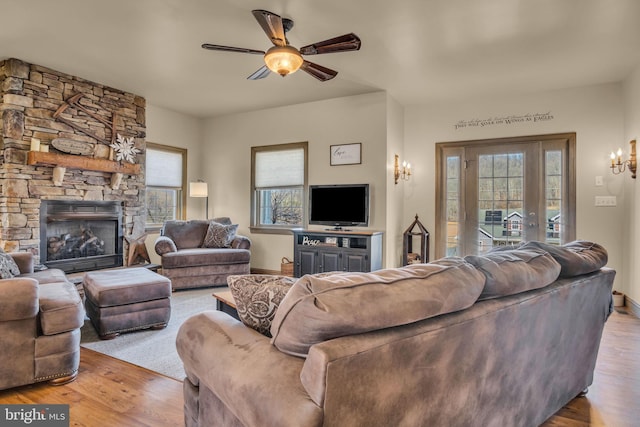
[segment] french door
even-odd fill
[[[575,239],[575,134],[556,134],[491,140],[437,143],[437,177],[436,256],[459,256],[484,254],[496,246],[514,245],[527,240],[536,240],[554,244],[560,244]]]

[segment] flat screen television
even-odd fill
[[[309,188],[309,223],[315,225],[322,225],[333,226],[335,230],[347,226],[368,226],[369,220],[369,184],[350,184],[348,185],[311,185]]]

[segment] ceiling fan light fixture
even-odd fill
[[[274,46],[267,51],[264,56],[264,60],[266,65],[271,71],[279,74],[283,77],[296,71],[300,68],[304,61],[297,49],[289,45],[284,46]]]

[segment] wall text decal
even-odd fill
[[[554,116],[549,112],[544,113],[530,113],[522,115],[512,115],[482,119],[460,120],[454,125],[455,130],[473,127],[482,127],[498,125],[508,125],[522,123],[534,123],[553,120]]]

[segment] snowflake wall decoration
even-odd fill
[[[134,139],[133,137],[127,138],[117,134],[116,142],[110,144],[110,147],[113,148],[115,155],[115,160],[120,161],[124,160],[130,163],[135,163],[135,158],[136,154],[140,153],[141,151],[135,147]]]

